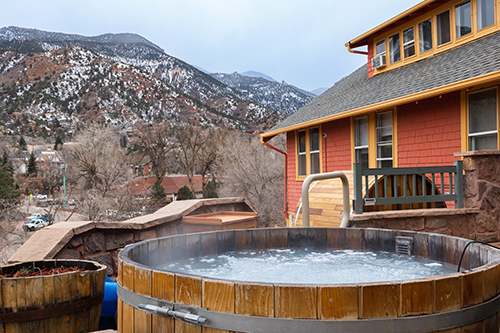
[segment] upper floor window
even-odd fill
[[[432,23],[431,18],[427,20],[422,22],[418,24],[419,30],[419,35],[420,53],[423,53],[433,48],[432,39]]]
[[[450,11],[448,10],[436,16],[437,34],[437,46],[442,45],[451,41],[450,26]]]
[[[376,48],[376,55],[385,55],[386,51],[385,44],[385,39],[378,42],[377,41]]]
[[[390,59],[390,63],[393,63],[401,60],[400,44],[400,40],[399,33],[397,33],[389,38],[389,43]]]
[[[415,28],[411,27],[403,31],[403,37],[404,57],[406,58],[415,55],[415,46],[414,29]]]
[[[477,20],[478,30],[479,30],[494,24],[495,22],[495,16],[494,11],[495,9],[494,0],[477,0]]]
[[[300,177],[304,177],[309,174],[321,172],[320,145],[320,127],[314,127],[307,129],[298,131],[297,134],[297,175]]]
[[[497,114],[497,89],[495,88],[474,93],[468,94],[468,117],[469,121],[468,125],[469,129],[469,151],[489,149],[497,149],[498,145]]]
[[[377,156],[377,168],[391,168],[393,165],[393,146],[392,139],[393,135],[392,130],[392,112],[385,112],[377,115],[376,124],[376,134]]]
[[[369,168],[369,150],[368,127],[368,117],[363,117],[361,118],[354,119],[354,139],[355,161],[357,163],[361,163],[363,168]]]
[[[464,36],[472,32],[471,11],[471,6],[470,1],[467,1],[455,6],[456,35],[457,38]]]

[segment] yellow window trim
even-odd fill
[[[461,100],[460,110],[461,126],[461,150],[465,152],[469,150],[469,129],[468,124],[469,120],[468,113],[468,97],[470,94],[492,89],[496,88],[497,94],[497,149],[500,149],[500,85],[497,84],[495,85],[476,87],[469,89],[465,90],[461,90],[460,100]]]
[[[313,128],[318,128],[319,132],[319,161],[320,173],[324,172],[323,171],[323,156],[322,125],[318,123],[318,125],[300,129],[295,130],[295,154],[296,164],[295,162],[296,170],[296,180],[303,181],[307,176],[311,174],[310,157],[310,143],[309,130]],[[306,175],[304,176],[299,175],[298,166],[298,132],[305,131],[306,137],[306,143],[305,141],[306,149]]]
[[[455,11],[455,6],[465,1],[463,0],[457,0],[441,6],[428,13],[424,16],[417,17],[406,24],[375,37],[372,41],[374,53],[372,54],[376,55],[376,44],[383,39],[385,40],[386,52],[386,66],[381,68],[374,69],[374,75],[388,71],[438,54],[449,50],[456,47],[500,30],[499,20],[498,20],[500,8],[495,0],[494,2],[495,10],[495,23],[479,30],[477,28],[477,0],[471,0],[472,32],[457,39],[455,26],[456,22]],[[450,42],[437,46],[437,24],[436,15],[441,14],[447,10],[450,10]],[[432,38],[433,48],[423,53],[420,53],[418,24],[431,18],[432,26]],[[403,38],[403,31],[411,27],[414,27],[415,49],[415,55],[407,58],[404,57]],[[389,38],[399,32],[400,37],[400,48],[401,60],[392,64],[390,63]]]

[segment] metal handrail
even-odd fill
[[[350,209],[349,198],[349,185],[348,180],[346,176],[343,172],[337,171],[338,172],[333,172],[316,174],[312,174],[306,177],[303,183],[302,188],[302,215],[303,227],[310,227],[309,208],[309,194],[308,190],[310,185],[312,181],[317,180],[329,179],[336,178],[340,178],[342,182],[343,188],[343,209],[344,211],[342,221],[340,227],[343,228],[347,227],[349,220],[349,214]]]

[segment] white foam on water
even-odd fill
[[[451,274],[456,272],[456,266],[419,257],[398,255],[394,253],[346,250],[314,251],[290,249],[271,249],[264,251],[245,251],[231,252],[221,255],[196,258],[171,263],[160,268],[173,272],[190,274],[207,277],[231,280],[253,282],[326,284],[357,283],[410,280],[439,275]]]

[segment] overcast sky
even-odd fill
[[[211,72],[231,73],[236,71],[241,73],[250,70],[259,71],[272,77],[307,90],[330,86],[366,62],[366,56],[348,53],[345,43],[420,2],[419,0],[184,0],[87,0],[83,1],[63,0],[3,0],[0,11],[0,27],[15,26],[91,36],[107,33],[136,32],[164,49],[166,53]]]

